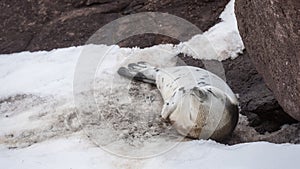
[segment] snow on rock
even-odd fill
[[[231,0],[227,5],[225,9],[219,17],[223,20],[211,28],[206,32],[202,34],[194,36],[192,39],[186,42],[179,44],[178,48],[179,47],[182,53],[184,53],[197,59],[212,60],[212,59],[221,61],[230,58],[235,59],[238,55],[238,54],[243,52],[244,45],[239,33],[236,19],[234,11],[234,4],[235,0]]]

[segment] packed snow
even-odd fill
[[[187,140],[181,137],[165,122],[158,117],[163,102],[158,91],[153,85],[131,82],[119,76],[116,72],[121,65],[143,60],[158,66],[175,66],[177,62],[177,54],[184,53],[200,59],[209,59],[223,60],[229,58],[235,58],[244,48],[238,33],[233,9],[234,1],[232,0],[221,15],[222,21],[206,32],[178,45],[159,45],[144,49],[134,48],[121,48],[117,46],[97,45],[90,45],[53,50],[49,52],[24,52],[0,56],[0,163],[3,168],[97,168],[217,168],[245,168],[267,168],[278,169],[285,168],[294,169],[299,168],[300,145],[288,144],[275,144],[264,142],[241,144],[230,146],[221,144],[208,140]],[[89,63],[96,68],[94,72],[81,67],[83,63]],[[90,106],[90,96],[95,101],[96,107]],[[208,40],[213,45],[207,45]],[[196,56],[192,53],[196,51]]]
[[[5,148],[0,148],[0,161],[3,168],[17,169],[22,168],[39,168],[50,169],[54,168],[61,169],[70,168],[75,169],[90,168],[88,169],[99,168],[109,169],[130,168],[134,169],[139,168],[149,169],[158,168],[170,169],[183,168],[198,168],[213,169],[217,168],[228,169],[251,169],[255,168],[270,169],[283,169],[281,168],[296,169],[300,168],[298,163],[300,145],[276,145],[264,142],[237,145],[233,146],[228,146],[219,144],[212,141],[193,141],[181,144],[167,153],[148,159],[128,159],[112,155],[93,145],[83,139],[75,137],[51,140],[23,149],[13,150],[9,150]]]

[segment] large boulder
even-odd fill
[[[244,42],[251,59],[258,71],[263,77],[267,85],[274,93],[275,97],[286,112],[294,118],[300,121],[300,48],[299,27],[300,15],[299,10],[300,4],[300,0],[289,0],[285,1],[275,0],[263,0],[265,1],[255,0],[248,1],[242,0],[236,0],[235,9],[237,19],[240,33]]]

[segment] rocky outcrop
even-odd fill
[[[140,12],[164,12],[181,17],[193,23],[203,31],[205,31],[219,21],[218,17],[225,7],[229,0],[210,1],[204,0],[197,1],[183,0],[163,0],[159,1],[155,0],[50,0],[32,0],[28,1],[10,0],[1,0],[0,5],[0,18],[2,23],[0,25],[0,53],[9,53],[18,52],[26,50],[32,51],[43,50],[49,50],[57,48],[81,45],[85,44],[89,37],[104,25],[118,18],[123,16]],[[176,40],[157,35],[142,35],[130,38],[121,42],[120,45],[124,47],[135,47],[133,46],[145,47],[167,42],[179,43]]]
[[[249,1],[241,0],[236,0],[235,9],[240,33],[245,44],[247,50],[251,59],[258,71],[263,77],[267,85],[273,92],[276,98],[285,111],[295,119],[300,120],[300,43],[299,31],[300,25],[300,14],[299,10],[300,4],[300,0],[289,0],[285,1],[275,0],[266,0],[262,1],[256,0]]]

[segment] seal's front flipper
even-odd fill
[[[161,113],[161,117],[165,119],[167,119],[176,108],[178,106],[182,105],[181,99],[183,95],[183,91],[178,89],[178,91],[177,89],[169,99],[165,100],[165,102],[162,109]]]
[[[164,119],[168,119],[168,118],[173,111],[174,111],[176,106],[172,104],[168,103],[170,102],[165,102],[162,109],[161,113],[161,117]]]

